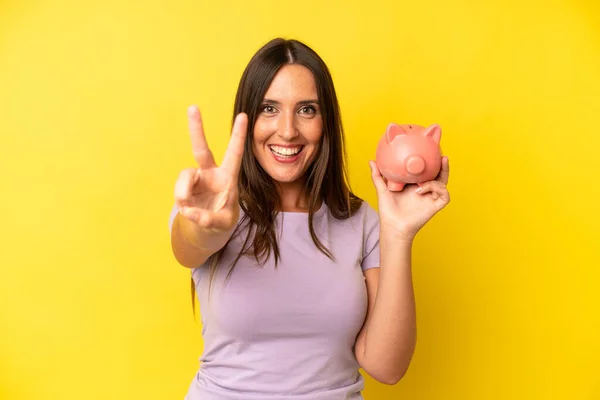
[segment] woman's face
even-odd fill
[[[323,123],[318,101],[318,95],[315,80],[310,70],[303,66],[294,64],[288,64],[281,68],[274,78],[266,93],[254,126],[253,151],[255,156],[262,167],[275,181],[282,183],[289,183],[300,182],[317,155],[321,140],[323,127]]]

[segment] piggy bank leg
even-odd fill
[[[401,182],[396,182],[388,181],[387,184],[388,189],[391,191],[402,191],[405,185],[405,183]]]

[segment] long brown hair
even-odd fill
[[[361,207],[362,200],[351,191],[347,175],[344,131],[342,125],[338,101],[330,71],[318,54],[305,44],[297,40],[277,38],[267,43],[252,57],[241,78],[236,95],[233,118],[242,111],[248,115],[248,130],[239,178],[239,202],[243,214],[228,243],[219,251],[209,258],[210,280],[212,281],[222,253],[233,238],[245,228],[247,231],[243,246],[228,272],[229,276],[240,257],[247,255],[254,257],[258,264],[263,264],[273,254],[276,266],[279,260],[279,253],[274,224],[280,204],[280,198],[274,181],[260,166],[252,151],[254,126],[266,92],[279,69],[286,64],[299,64],[309,69],[312,73],[316,83],[323,124],[323,134],[316,159],[306,172],[305,189],[308,194],[308,216],[310,233],[316,247],[330,258],[334,258],[333,254],[321,243],[314,230],[313,217],[321,202],[325,203],[333,216],[338,219],[345,219],[350,217]]]

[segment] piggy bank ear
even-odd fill
[[[424,132],[424,135],[432,138],[435,142],[435,143],[439,144],[441,139],[441,127],[436,124],[432,124],[434,125],[430,125]]]
[[[406,133],[398,124],[392,123],[390,124],[389,124],[386,131],[386,135],[388,143],[391,143],[395,137],[399,135],[406,134]]]

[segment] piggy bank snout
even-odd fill
[[[407,172],[411,175],[417,175],[421,174],[425,170],[426,164],[424,159],[420,156],[416,155],[412,155],[407,158],[405,162],[405,168]]]

